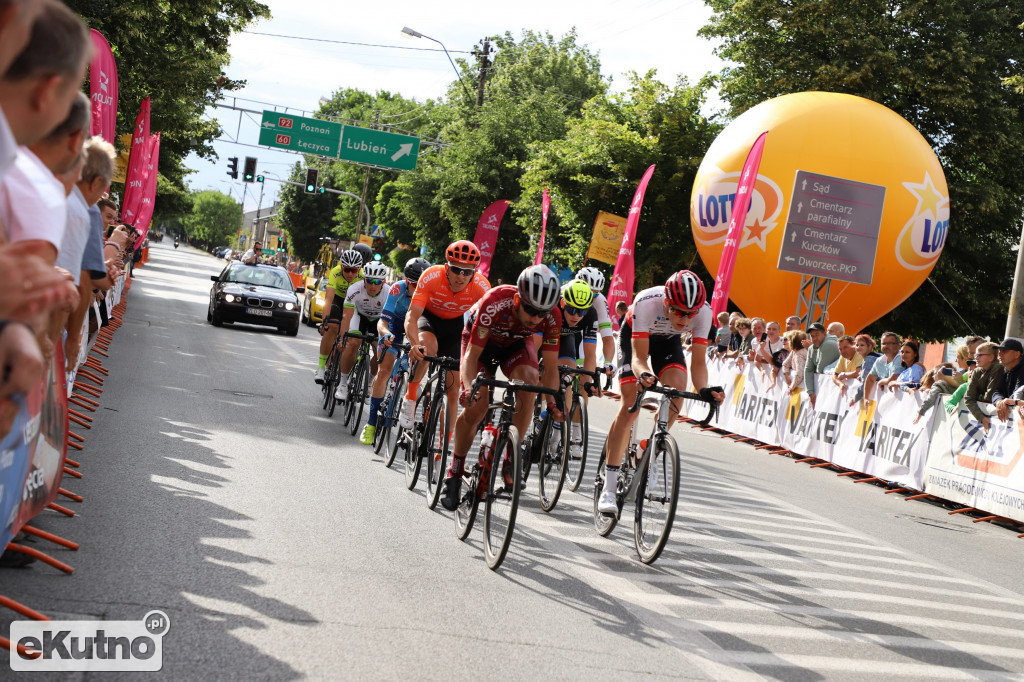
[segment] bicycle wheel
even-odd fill
[[[605,473],[606,451],[603,447],[599,460],[597,474],[594,485],[593,498],[593,509],[595,528],[598,534],[603,537],[609,535],[617,524],[617,517],[613,516],[606,516],[598,511],[598,503],[604,488],[605,478]]]
[[[507,432],[501,433],[496,441],[492,469],[489,478],[484,510],[484,545],[485,555],[489,568],[495,570],[500,566],[506,555],[513,535],[520,494],[520,485],[515,473],[521,470],[520,455],[520,439],[517,429],[513,426],[509,426]]]
[[[423,437],[423,424],[417,420],[412,428],[406,432],[409,437],[409,441],[405,453],[405,462],[406,484],[409,490],[414,489],[418,480],[423,460],[420,453]],[[427,418],[429,414],[429,404],[430,394],[428,385],[424,390],[417,401],[415,411],[418,420]]]
[[[364,354],[357,363],[349,379],[349,390],[347,402],[346,421],[351,435],[355,435],[360,426],[362,413],[365,405],[366,385],[368,374],[368,357]]]
[[[528,443],[529,451],[522,459],[522,481],[525,483],[528,479],[533,461],[539,460],[540,456],[544,423],[547,419],[541,419],[541,414],[543,409],[541,400],[536,400],[534,406],[534,413],[530,425],[533,433],[524,439]]]
[[[658,558],[668,540],[674,520],[678,499],[680,461],[676,441],[669,435],[657,437],[646,471],[636,472],[640,477],[635,504],[634,543],[641,560],[644,564],[651,564]]]
[[[454,512],[457,538],[464,541],[471,531],[473,527],[477,513],[480,498],[476,495],[476,490],[479,480],[478,476],[479,470],[478,465],[474,463],[472,473],[463,477],[462,497],[459,505]]]
[[[406,376],[403,371],[396,379],[396,383],[384,414],[378,420],[378,428],[385,428],[381,439],[385,442],[388,453],[385,458],[385,466],[390,468],[396,457],[398,450],[396,446],[403,431],[397,423],[397,416],[401,407],[406,389]]]
[[[582,482],[585,470],[589,442],[588,433],[588,413],[586,403],[578,396],[574,396],[566,422],[569,427],[566,437],[567,445],[565,485],[569,491],[576,491]],[[579,424],[579,436],[572,435],[575,429],[574,424],[578,418]]]
[[[335,396],[340,374],[340,352],[334,352],[331,357],[327,365],[328,369],[325,378],[324,390],[328,393],[326,398],[327,402],[328,416],[333,417],[337,401]]]
[[[554,421],[550,414],[545,419],[541,430],[540,447],[540,459],[538,463],[538,492],[541,508],[546,512],[550,512],[555,506],[559,498],[566,472],[566,464],[565,457],[567,441],[564,436],[565,428],[564,423],[562,429],[556,429]]]
[[[449,421],[449,401],[447,395],[442,394],[439,400],[434,403],[430,412],[430,418],[424,434],[423,449],[427,470],[426,475],[428,508],[433,509],[437,504],[444,486],[450,442]]]

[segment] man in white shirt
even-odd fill
[[[262,245],[260,241],[254,241],[252,248],[245,252],[241,260],[245,264],[254,265],[260,262],[262,251]]]
[[[5,73],[18,54],[24,49],[30,38],[32,26],[43,5],[42,0],[0,0],[0,74]],[[0,183],[15,162],[18,143],[8,123],[0,101]]]

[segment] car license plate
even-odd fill
[[[272,316],[272,312],[271,310],[256,308],[247,308],[246,310],[247,314],[268,317]]]

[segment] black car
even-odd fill
[[[300,305],[297,294],[304,291],[304,287],[294,288],[288,273],[284,268],[265,265],[248,265],[237,262],[230,262],[219,275],[212,275],[211,280],[215,282],[211,289],[207,320],[215,326],[237,322],[276,327],[292,336],[297,336],[300,323]]]

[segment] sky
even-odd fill
[[[576,27],[578,44],[586,45],[599,55],[603,75],[611,78],[613,91],[626,86],[625,72],[657,70],[659,79],[671,85],[679,74],[694,82],[709,71],[719,71],[724,64],[713,54],[714,44],[696,34],[712,14],[701,0],[522,0],[492,4],[454,0],[434,1],[390,0],[385,3],[342,3],[335,0],[263,0],[271,9],[272,19],[259,21],[231,39],[228,77],[247,81],[245,88],[231,93],[224,103],[257,112],[275,105],[310,114],[318,108],[320,99],[349,86],[371,92],[385,90],[419,100],[441,97],[457,75],[443,52],[382,48],[282,38],[257,33],[393,46],[440,49],[435,41],[405,36],[401,31],[405,25],[442,43],[455,58],[473,59],[468,53],[483,37],[510,32],[518,38],[524,28],[560,37]],[[255,210],[260,200],[260,185],[231,180],[227,175],[227,158],[238,156],[240,176],[245,156],[258,157],[257,171],[267,174],[261,206],[270,207],[280,185],[271,178],[286,177],[291,166],[302,158],[299,154],[246,145],[257,145],[260,115],[217,107],[208,109],[207,115],[220,121],[225,134],[213,146],[220,158],[213,162],[191,155],[186,164],[195,171],[187,181],[195,190],[214,189],[239,199],[245,193],[245,210]]]

